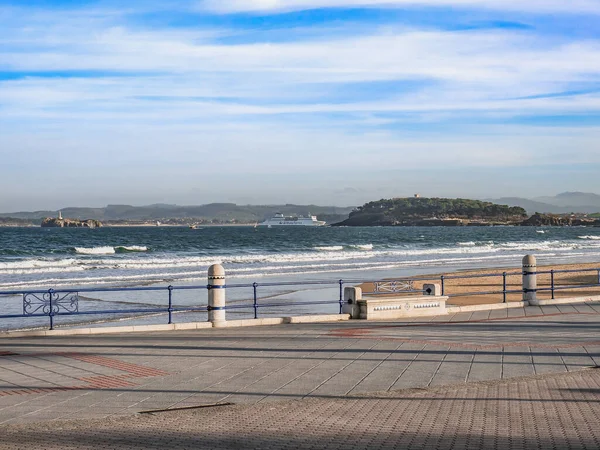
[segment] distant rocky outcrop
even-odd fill
[[[41,227],[58,227],[62,228],[67,227],[72,227],[95,228],[102,227],[102,223],[100,221],[92,219],[82,220],[77,219],[59,218],[44,218],[41,224]]]
[[[600,224],[598,220],[592,218],[574,217],[562,215],[536,213],[521,223],[522,226],[595,226]]]

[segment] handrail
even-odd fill
[[[422,289],[415,287],[414,282],[436,281],[440,282],[442,295],[452,298],[473,296],[500,295],[505,303],[509,294],[523,294],[525,289],[508,289],[507,278],[513,276],[523,276],[523,272],[504,272],[401,277],[390,279],[369,279],[307,280],[272,282],[233,283],[217,286],[220,289],[248,290],[248,297],[226,305],[218,309],[231,310],[252,310],[254,318],[258,318],[259,312],[272,308],[286,308],[296,306],[321,305],[338,305],[340,314],[345,303],[343,287],[353,284],[375,284],[374,292],[365,292],[366,295],[407,295],[423,293]],[[48,317],[50,324],[50,330],[54,328],[55,319],[59,317],[102,315],[129,315],[135,317],[139,314],[167,314],[169,324],[173,323],[173,313],[206,313],[215,309],[207,304],[199,304],[184,306],[174,306],[174,300],[178,291],[209,291],[216,286],[199,284],[180,286],[171,285],[165,286],[62,288],[0,291],[0,296],[22,296],[23,310],[19,313],[4,310],[6,314],[0,314],[0,319],[37,318]],[[147,308],[136,305],[115,309],[79,310],[79,296],[83,293],[111,293],[113,292],[167,292],[168,298],[164,304],[148,304]],[[527,292],[550,292],[553,300],[556,292],[561,291],[600,288],[600,268],[579,269],[542,270],[535,272],[528,272],[527,275],[550,275],[550,285],[527,290]],[[262,298],[259,294],[260,289],[286,286],[329,286],[337,291],[337,295],[318,296],[311,301],[285,300],[276,300],[268,295]],[[447,281],[458,280],[490,278],[499,277],[498,288],[484,291],[474,290],[466,290],[462,292],[452,292],[453,286]],[[598,283],[558,285],[555,274],[574,273],[594,273],[598,273]]]

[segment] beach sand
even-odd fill
[[[448,300],[448,305],[472,305],[504,302],[502,273],[506,272],[506,291],[519,291],[506,294],[506,302],[522,301],[522,267],[512,267],[514,268],[467,270],[445,274],[444,287],[444,294],[452,297]],[[540,272],[568,270],[577,271],[568,273],[554,273],[554,287],[591,285],[599,283],[599,275],[600,263],[587,263],[583,264],[567,264],[547,266],[538,266],[538,288],[551,288],[551,274],[541,274]],[[559,298],[594,295],[600,295],[600,285],[595,287],[579,288],[555,291],[555,298]],[[414,290],[422,290],[423,284],[430,283],[440,284],[442,273],[437,275],[415,276],[413,284]],[[374,291],[374,283],[365,283],[361,285],[364,294],[368,295]],[[538,291],[537,298],[542,299],[551,299],[553,294],[549,291]],[[491,294],[471,295],[460,295],[464,294],[483,293],[486,292],[496,292]],[[456,278],[470,275],[473,278]],[[387,294],[376,294],[383,297]],[[595,269],[590,271],[584,270]]]

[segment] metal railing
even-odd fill
[[[423,289],[418,287],[418,282],[441,283],[441,295],[451,298],[478,296],[499,296],[502,302],[507,302],[510,294],[524,294],[524,288],[510,289],[507,281],[508,277],[522,276],[524,272],[508,272],[504,271],[479,274],[451,275],[434,275],[430,276],[367,280],[355,279],[319,281],[274,282],[234,284],[226,284],[227,290],[248,290],[248,296],[243,295],[241,300],[228,303],[223,309],[234,311],[247,310],[256,319],[261,311],[283,308],[287,310],[293,307],[316,305],[335,305],[337,311],[341,314],[344,303],[344,286],[372,285],[372,291],[364,291],[364,295],[404,295],[423,294]],[[135,318],[141,315],[156,314],[166,314],[168,324],[173,324],[174,313],[207,313],[212,310],[208,303],[183,306],[174,306],[174,298],[179,291],[211,291],[212,285],[175,286],[171,285],[163,287],[119,287],[14,291],[0,291],[0,298],[7,296],[22,296],[22,312],[18,313],[0,314],[0,319],[23,319],[47,317],[50,330],[54,329],[56,318],[64,316],[123,315]],[[115,309],[104,308],[87,310],[80,310],[80,295],[86,293],[108,293],[110,292],[134,293],[145,292],[155,292],[166,293],[166,300],[157,306],[139,307],[140,306]],[[529,272],[538,275],[548,275],[550,278],[548,287],[537,287],[536,292],[549,292],[553,300],[559,291],[600,288],[600,268],[587,269],[553,270]],[[272,300],[276,296],[259,296],[261,290],[287,286],[315,286],[335,288],[335,293],[319,294],[315,300]],[[486,290],[468,290],[452,291],[458,286],[448,283],[451,281],[483,278],[498,278],[498,289]],[[576,284],[558,284],[557,274],[597,273],[596,283]],[[7,311],[3,304],[0,311]],[[310,310],[315,313],[320,311]]]
[[[544,288],[537,287],[536,292],[551,292],[551,299],[555,300],[555,295],[556,291],[560,291],[580,289],[595,288],[600,287],[600,268],[592,268],[590,269],[570,269],[560,270],[538,271],[534,273],[537,275],[550,275],[550,287]],[[597,283],[569,285],[556,285],[556,274],[572,274],[574,273],[596,273],[596,277]]]

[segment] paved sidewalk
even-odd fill
[[[374,392],[391,392],[403,389],[455,385],[488,380],[503,380],[515,377],[573,372],[600,364],[600,307],[587,305],[560,306],[465,313],[394,323],[356,321],[331,323],[112,335],[32,338],[0,338],[0,425],[25,424],[58,419],[102,419],[156,409],[196,406],[218,402],[249,404],[312,398],[335,401]]]
[[[193,449],[364,449],[488,449],[598,449],[600,445],[600,371],[586,370],[575,373],[539,376],[500,382],[475,383],[457,387],[375,394],[352,399],[288,401],[254,405],[228,406],[96,420],[39,423],[0,429],[0,449],[95,449],[99,448],[150,449],[182,448]]]

